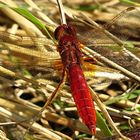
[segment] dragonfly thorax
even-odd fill
[[[71,35],[66,35],[62,37],[59,42],[58,49],[59,52],[61,56],[62,60],[63,63],[66,68],[68,68],[72,65],[76,64],[81,65],[81,55],[82,53],[79,47],[80,44],[78,40],[76,39]]]

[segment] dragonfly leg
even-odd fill
[[[64,84],[66,80],[66,73],[65,68],[63,71],[62,78],[57,87],[48,99],[47,101],[41,110],[43,109],[44,111],[46,108],[52,101],[57,95],[59,91],[62,87]]]
[[[31,128],[31,127],[33,124],[42,113],[47,107],[47,106],[51,104],[52,100],[56,97],[59,91],[62,87],[64,84],[66,80],[66,75],[67,77],[66,72],[64,68],[63,71],[62,78],[57,87],[53,92],[46,102],[45,104],[35,117],[33,118],[32,119],[30,123],[30,125],[26,132],[24,133],[23,138],[24,138],[27,133]]]

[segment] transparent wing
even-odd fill
[[[106,24],[102,27],[98,24],[97,24],[91,19],[83,15],[82,16],[80,20],[78,19],[80,22],[76,23],[77,29],[79,31],[78,36],[83,44],[84,44],[97,53],[106,58],[112,61],[116,64],[122,67],[127,70],[127,71],[132,73],[136,76],[138,76],[138,80],[140,81],[140,53],[139,42],[137,41],[134,42],[133,39],[138,40],[140,37],[139,31],[140,25],[140,16],[139,18],[140,12],[136,9],[131,9],[130,7],[130,9],[122,11],[121,13],[116,16]]]

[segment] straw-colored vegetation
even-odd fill
[[[95,102],[95,107],[97,111],[97,131],[95,136],[91,136],[90,132],[80,119],[71,94],[68,79],[65,80],[65,84],[60,88],[52,102],[43,112],[39,112],[45,103],[51,96],[54,92],[62,78],[62,74],[63,68],[59,54],[57,50],[57,43],[53,35],[56,28],[60,25],[61,17],[55,0],[46,1],[44,0],[0,0],[0,140],[17,140],[21,139],[30,140],[59,140],[64,139],[68,140],[77,139],[92,139],[99,140],[107,138],[106,140],[124,139],[140,139],[140,128],[139,130],[140,123],[140,72],[140,5],[137,1],[121,0],[79,0],[63,1],[64,9],[67,19],[67,23],[75,26],[77,31],[77,35],[79,39],[85,46],[81,48],[83,53],[83,68],[86,78],[88,84],[91,89],[91,93]],[[109,139],[106,137],[113,137]]]

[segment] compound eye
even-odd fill
[[[58,40],[61,38],[61,34],[63,30],[63,28],[64,27],[60,26],[56,28],[54,34],[55,39]]]
[[[60,40],[64,35],[68,34],[67,31],[68,33],[67,29],[68,31],[68,25],[64,24],[59,26],[58,26],[55,31],[54,34],[54,36],[56,40]]]

